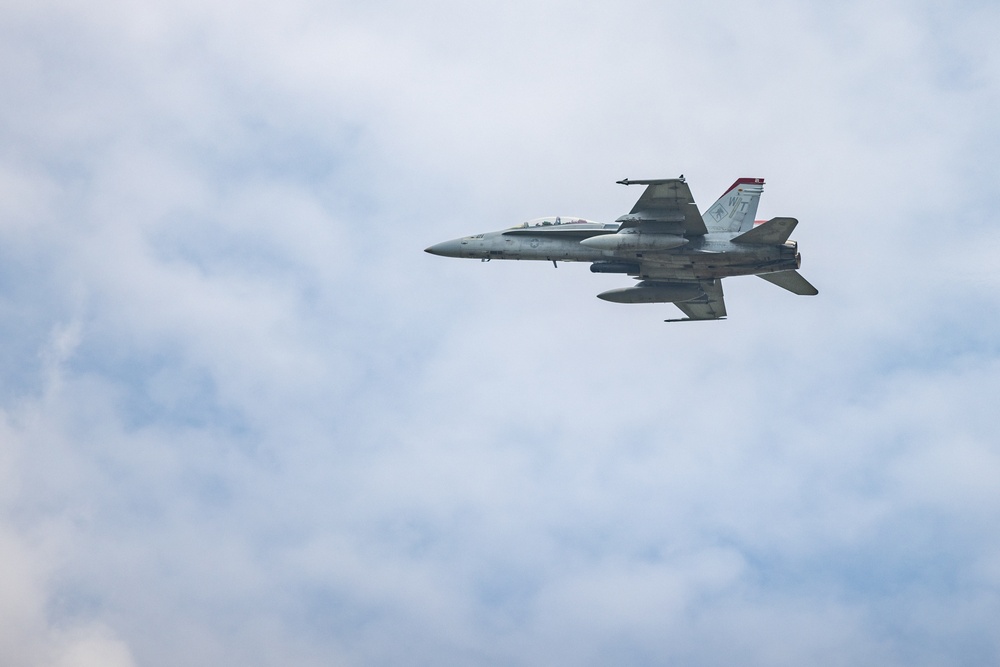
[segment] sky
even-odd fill
[[[422,2],[42,1],[0,3],[0,538],[0,664],[54,667],[341,665],[979,665],[1000,663],[1000,440],[995,420],[1000,386],[1000,166],[999,5],[988,2],[588,2]],[[767,178],[757,217],[795,216],[803,273],[821,294],[800,298],[752,276],[726,279],[727,321],[670,325],[670,304],[620,305],[593,298],[627,277],[590,274],[585,265],[445,259],[422,252],[432,243],[558,213],[609,222],[629,210],[640,193],[614,181],[683,175],[703,209],[739,177]]]

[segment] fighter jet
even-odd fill
[[[427,253],[448,257],[490,259],[540,260],[590,262],[592,273],[623,273],[639,281],[633,286],[609,290],[596,295],[603,300],[619,303],[672,303],[686,316],[666,322],[725,319],[727,314],[721,282],[727,276],[755,275],[798,295],[815,295],[819,291],[795,270],[802,265],[796,242],[788,240],[798,221],[789,217],[776,217],[766,221],[755,219],[764,178],[739,178],[702,216],[698,209],[683,175],[675,179],[635,180],[624,179],[618,184],[647,186],[630,212],[607,224],[582,218],[554,216],[535,219],[501,231],[482,233],[447,241],[426,248]]]

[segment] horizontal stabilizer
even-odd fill
[[[773,273],[756,274],[763,279],[798,295],[817,295],[819,291],[795,270],[787,270]]]
[[[776,217],[732,239],[732,243],[766,245],[781,245],[787,241],[798,222],[796,218]]]

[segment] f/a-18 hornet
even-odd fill
[[[799,295],[814,295],[819,292],[795,270],[802,265],[796,242],[788,240],[798,221],[789,217],[776,217],[766,221],[754,220],[765,180],[757,178],[740,178],[702,216],[683,176],[676,179],[638,180],[623,179],[619,184],[647,186],[630,212],[607,224],[579,218],[557,216],[535,219],[506,230],[476,234],[436,244],[426,249],[429,254],[460,258],[538,260],[592,262],[591,272],[628,274],[640,282],[630,287],[608,290],[596,296],[615,303],[674,303],[686,316],[666,322],[724,319],[726,314],[721,278],[752,274]]]

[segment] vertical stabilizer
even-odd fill
[[[726,193],[707,210],[703,217],[709,232],[746,232],[753,228],[760,195],[763,190],[764,178],[739,178],[729,189]]]

